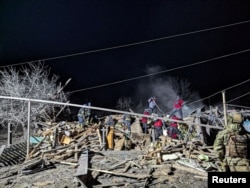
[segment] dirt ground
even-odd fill
[[[80,185],[74,176],[76,172],[76,168],[68,165],[59,164],[55,164],[54,168],[38,172],[32,173],[34,174],[22,175],[21,173],[5,178],[0,179],[0,187],[7,188],[76,188],[81,187]],[[160,188],[207,188],[207,180],[193,174],[178,170],[174,170],[172,175],[164,174],[159,178],[155,182],[153,179],[149,179],[145,187]],[[86,182],[86,186],[90,188],[98,187],[98,182],[93,181],[92,177],[88,177]],[[9,171],[10,172],[15,166],[5,167],[0,168],[0,175],[1,175]],[[109,186],[112,187],[120,187],[137,188],[142,187],[137,185],[132,183],[120,186]],[[88,174],[91,174],[90,170]],[[155,169],[156,171],[160,169]]]
[[[0,187],[25,188],[75,188],[80,187],[80,184],[74,179],[75,169],[70,168],[65,165],[58,165],[55,169],[51,169],[40,172],[37,172],[33,174],[27,175],[19,175],[13,176],[9,178],[3,179],[0,181],[1,183]],[[164,177],[162,182],[158,183],[149,181],[146,187],[159,188],[163,188],[167,187],[172,188],[207,188],[207,180],[202,180],[204,179],[197,178],[193,175],[182,172],[175,172],[177,173],[168,177]],[[87,187],[96,187],[97,183],[93,183],[89,182],[90,183],[86,183]],[[139,187],[132,184],[127,184],[125,187],[129,187],[134,188]],[[114,187],[123,187],[125,186],[111,186]]]

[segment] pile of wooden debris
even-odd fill
[[[132,184],[144,187],[149,184],[155,185],[159,183],[164,183],[171,175],[178,176],[178,171],[182,171],[190,173],[201,179],[207,179],[207,171],[218,171],[219,167],[216,156],[213,150],[212,146],[207,146],[202,142],[192,137],[192,139],[180,140],[170,138],[166,136],[161,136],[159,141],[152,142],[151,133],[151,128],[149,128],[149,134],[143,134],[139,117],[135,117],[135,120],[131,126],[131,132],[129,135],[123,128],[120,115],[112,115],[113,118],[117,120],[115,126],[105,126],[106,119],[98,124],[93,124],[80,128],[77,122],[41,123],[40,129],[37,132],[37,134],[32,136],[30,140],[32,144],[30,150],[29,155],[21,162],[19,166],[6,173],[1,174],[1,179],[17,174],[27,175],[50,169],[55,167],[55,165],[62,164],[74,167],[76,172],[71,178],[76,180],[84,187],[95,180],[96,186],[91,183],[93,187],[102,187],[123,186],[128,184]],[[15,160],[10,157],[17,159],[17,156],[12,153],[8,152],[4,155],[9,157],[8,161]],[[1,157],[0,162],[3,167],[11,164],[1,162]],[[190,132],[186,132],[186,138]]]

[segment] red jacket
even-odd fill
[[[142,117],[141,122],[143,123],[147,123],[148,118],[146,117]],[[147,111],[142,114],[146,115],[149,115],[149,112]]]
[[[177,122],[171,122],[169,126],[174,127],[178,127],[178,126]],[[171,119],[175,120],[179,120],[179,118],[175,116],[174,115]]]
[[[177,133],[177,131],[176,131],[178,127],[178,123],[176,122],[171,122],[169,126],[170,126],[170,129],[168,129],[168,135],[173,138],[176,139],[178,138]],[[179,120],[179,118],[174,115],[171,119],[175,120]],[[169,130],[172,129],[171,131]]]
[[[178,109],[181,108],[182,108],[184,101],[181,99],[177,99],[179,100],[176,100],[174,104],[174,108]]]
[[[162,127],[163,125],[163,123],[161,119],[157,119],[154,123],[154,126],[157,127]]]

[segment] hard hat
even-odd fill
[[[241,123],[243,121],[243,117],[241,113],[237,112],[233,112],[230,114],[233,119],[232,118],[233,123]]]

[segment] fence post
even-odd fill
[[[106,137],[105,135],[106,133],[107,131],[108,130],[103,127],[102,130],[102,141],[104,149],[105,151],[106,149],[106,139],[105,141]]]
[[[12,143],[12,124],[10,123],[8,123],[8,141],[7,146],[10,146]]]
[[[29,158],[29,154],[30,142],[30,116],[31,102],[32,101],[28,100],[28,118],[27,123],[28,121],[27,126],[27,154],[26,158],[28,159]]]
[[[226,127],[227,125],[227,112],[226,101],[225,97],[226,99],[225,95],[225,91],[222,91],[223,102],[224,114],[224,122]]]

